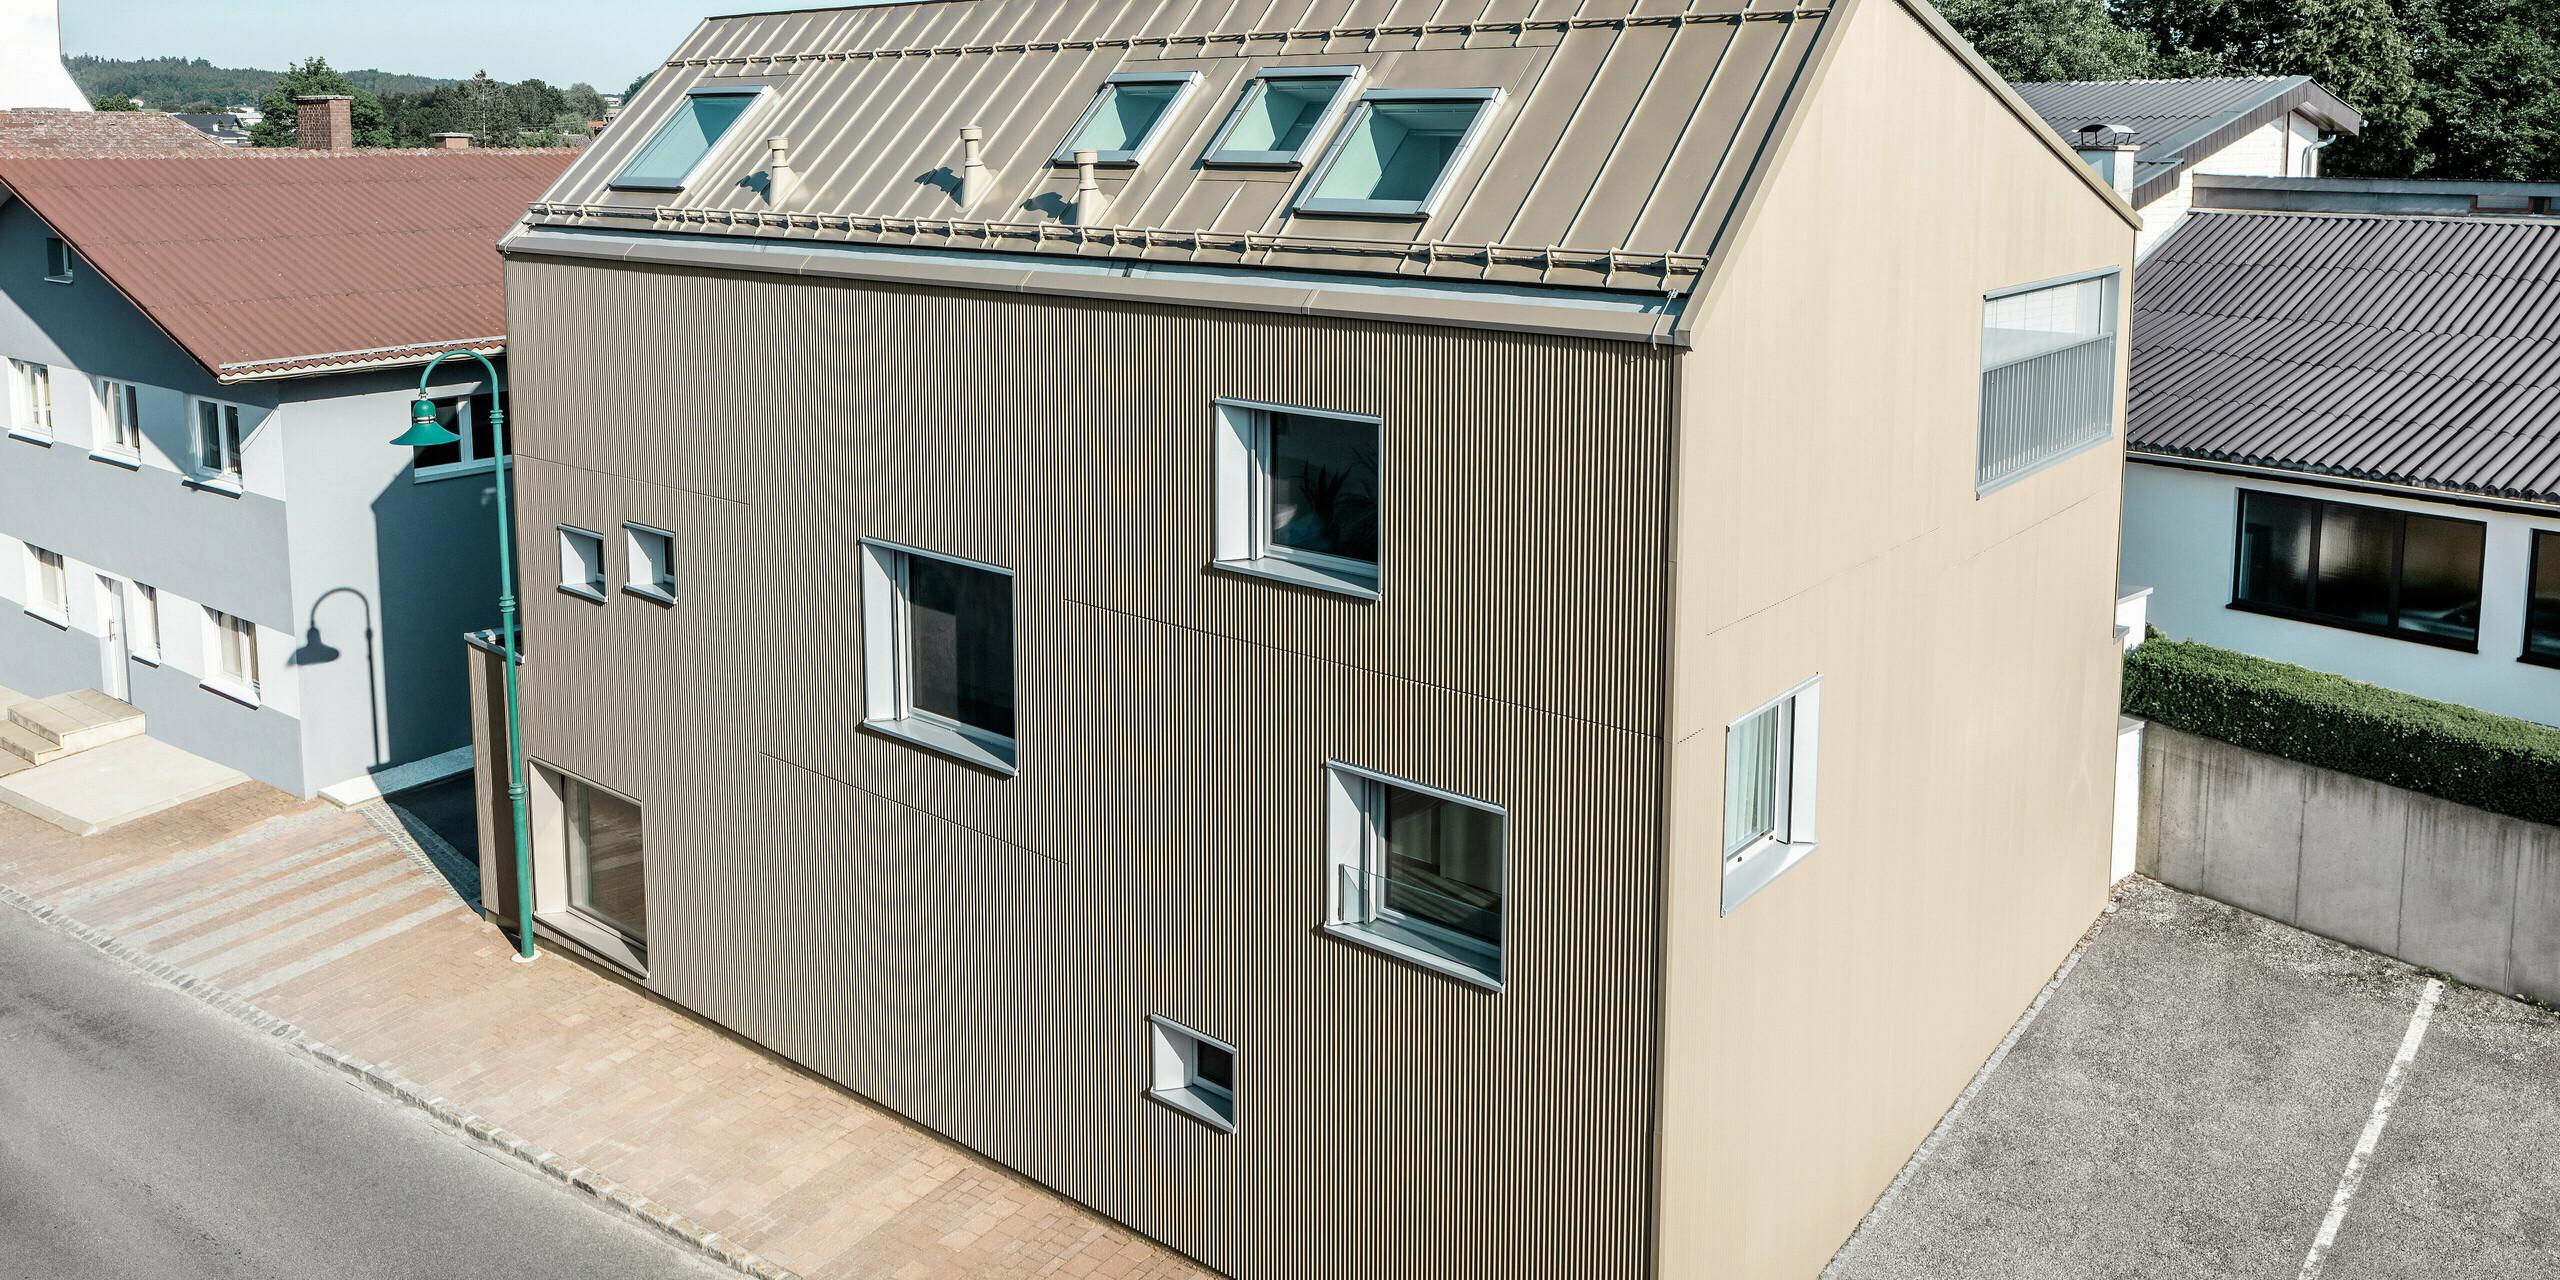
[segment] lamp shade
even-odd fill
[[[392,445],[412,448],[456,443],[460,437],[440,424],[436,408],[432,401],[422,397],[413,401],[413,421],[408,431],[391,441]]]

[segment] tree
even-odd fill
[[[2388,0],[2295,0],[2273,69],[2285,73],[2307,75],[2360,112],[2364,120],[2359,136],[2338,141],[2323,158],[2323,171],[2346,175],[2406,178],[2427,167],[2428,158],[2420,146],[2420,133],[2430,121],[2419,105],[2409,43]]]
[[[369,93],[357,89],[341,74],[330,68],[324,58],[315,57],[291,66],[278,76],[277,88],[263,95],[258,106],[265,119],[251,129],[253,144],[262,147],[287,147],[296,146],[297,96],[343,94],[351,97],[350,112],[354,144],[360,147],[380,147],[392,145],[380,100]]]
[[[141,108],[126,94],[120,93],[111,95],[99,96],[92,101],[94,110],[102,112],[137,111]]]
[[[655,70],[637,74],[623,94],[623,103],[627,107],[643,88],[655,75]]]
[[[2403,24],[2411,42],[2418,106],[2429,118],[2419,137],[2428,176],[2511,181],[2560,181],[2560,6],[2527,0],[2404,0]]]
[[[504,90],[521,128],[548,128],[570,114],[564,94],[537,78],[504,86]]]
[[[472,114],[469,128],[473,135],[473,144],[478,147],[512,148],[520,145],[521,124],[506,86],[494,80],[483,69],[461,87],[470,100]]]
[[[574,84],[564,91],[564,97],[569,111],[580,123],[603,120],[606,108],[601,96],[594,87],[584,82]]]
[[[2140,78],[2150,73],[2149,47],[2143,38],[2117,24],[2099,0],[1935,0],[1943,15],[2005,79],[2022,82]]]

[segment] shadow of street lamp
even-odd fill
[[[351,586],[341,586],[322,593],[312,604],[307,623],[305,644],[288,657],[288,665],[306,667],[334,662],[342,656],[341,651],[325,642],[317,624],[317,613],[321,605],[334,595],[345,593],[355,596],[365,611],[363,634],[367,664],[366,689],[370,721],[369,753],[374,757],[371,763],[379,765],[387,759],[387,744],[383,741],[377,680],[374,625],[369,598],[360,590]]]

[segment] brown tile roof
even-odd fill
[[[75,247],[84,264],[117,288],[185,349],[224,382],[421,361],[431,350],[460,345],[494,349],[505,335],[500,258],[493,246],[574,157],[572,150],[265,152],[215,146],[210,157],[62,158],[0,156],[0,183]]]
[[[173,116],[156,112],[80,112],[76,111],[0,110],[0,156],[29,155],[114,155],[141,152],[218,152],[228,149],[214,139]]]

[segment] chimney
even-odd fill
[[[960,129],[959,134],[964,153],[960,176],[959,202],[964,209],[973,206],[984,194],[987,183],[986,171],[982,156],[983,129],[977,126],[968,126]]]
[[[2130,205],[2133,201],[2135,162],[2140,147],[2132,131],[2121,125],[2093,124],[2080,128],[2071,139],[2075,152]]]
[[[294,98],[297,108],[297,146],[301,149],[336,150],[354,148],[351,123],[351,97],[346,95],[315,95]]]
[[[462,150],[470,148],[472,135],[466,132],[448,132],[431,135],[435,149],[450,150]]]
[[[1095,172],[1099,154],[1095,150],[1081,149],[1072,154],[1078,170],[1078,187],[1073,209],[1075,225],[1086,226],[1099,225],[1108,212],[1111,200],[1099,188]]]

